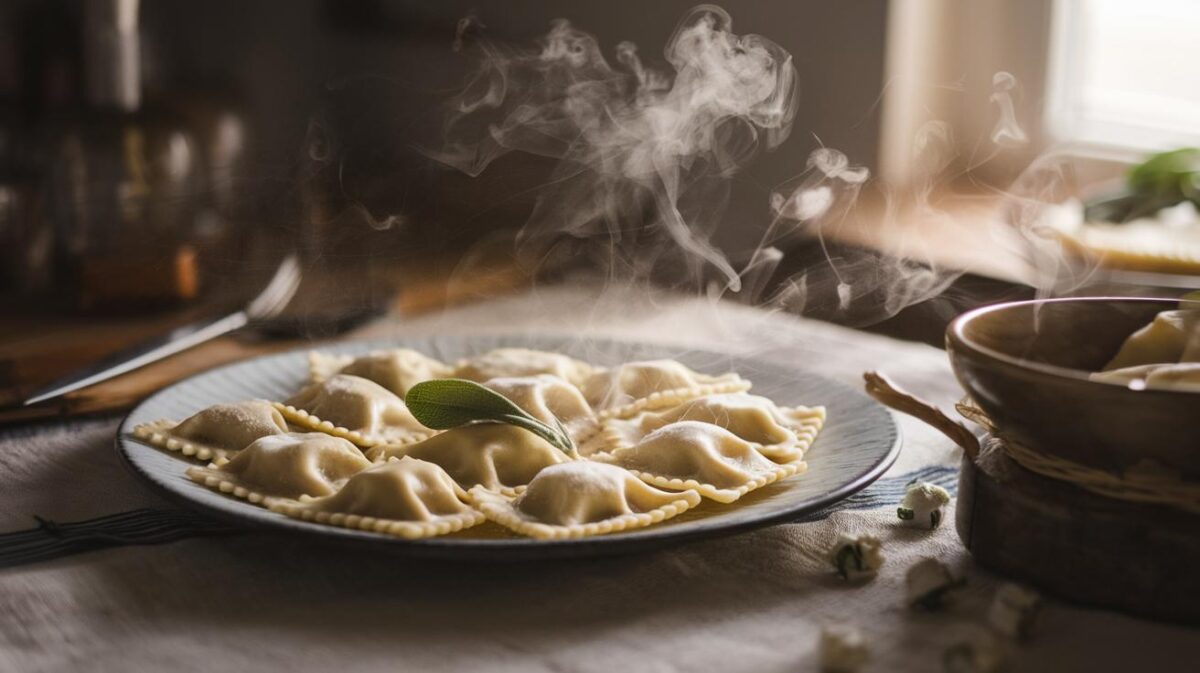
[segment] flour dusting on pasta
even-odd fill
[[[470,537],[478,525],[489,535],[517,535],[548,540],[590,537],[661,525],[708,500],[714,514],[748,493],[805,472],[807,455],[825,421],[822,406],[780,406],[768,398],[748,393],[754,383],[733,371],[702,372],[673,360],[641,360],[603,366],[558,353],[517,348],[494,349],[450,364],[411,349],[396,348],[352,356],[321,352],[310,353],[308,381],[285,401],[256,400],[208,406],[181,423],[166,420],[135,427],[133,437],[186,459],[212,461],[189,469],[186,476],[201,486],[300,521],[408,539],[454,534]],[[560,428],[571,439],[561,447],[517,422],[469,422],[441,431],[423,427],[401,396],[418,383],[450,377],[469,377],[510,402],[532,422]]]

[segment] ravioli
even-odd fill
[[[598,431],[599,425],[596,415],[582,395],[578,388],[559,377],[547,374],[525,377],[504,377],[487,380],[483,385],[502,395],[542,422],[554,427],[556,421],[561,421],[573,440],[578,444],[586,440]]]
[[[401,398],[374,382],[357,376],[337,374],[321,382],[311,384],[284,403],[275,405],[288,421],[297,425],[347,439],[364,448],[384,443],[404,443],[418,441],[431,435],[432,431],[424,427],[414,418]]]
[[[505,347],[448,366],[413,350],[398,348],[351,356],[309,353],[310,383],[285,402],[252,401],[209,407],[180,423],[161,421],[136,426],[134,434],[149,443],[212,462],[186,471],[190,479],[214,491],[238,497],[296,519],[413,539],[452,533],[491,520],[516,533],[546,540],[581,538],[655,525],[709,500],[729,504],[753,490],[806,470],[803,458],[824,425],[824,407],[781,407],[765,397],[748,394],[751,382],[732,372],[713,377],[671,360],[636,361],[603,370],[562,354]],[[401,397],[417,382],[450,376],[473,380],[501,395],[544,424],[564,428],[579,451],[567,453],[535,433],[508,423],[476,422],[439,432],[421,426]],[[1145,376],[1160,374],[1159,367],[1188,367],[1161,371],[1164,379],[1190,380],[1200,374],[1198,365],[1154,365]]]
[[[1089,378],[1094,381],[1134,385],[1147,389],[1167,389],[1200,390],[1200,362],[1185,362],[1181,363],[1150,364],[1133,366],[1091,374]]]
[[[214,463],[207,468],[193,467],[186,472],[189,478],[212,489],[257,503],[262,503],[273,497],[295,498],[302,495],[321,496],[334,493],[342,481],[371,466],[360,450],[347,440],[322,433],[290,433],[263,437],[250,444],[231,459]]]
[[[645,484],[627,471],[615,466],[588,461],[574,461],[547,467],[534,478],[523,493],[514,499],[477,487],[469,490],[469,498],[488,518],[520,534],[539,539],[565,539],[599,535],[648,526],[671,518],[701,503],[700,495],[696,491],[667,492]]]
[[[480,486],[488,490],[509,494],[516,493],[544,468],[570,459],[565,453],[537,435],[518,427],[501,423],[479,423],[455,428],[413,444],[375,447],[368,452],[368,457],[377,462],[405,456],[430,462],[441,466],[462,489]]]
[[[1141,365],[1200,361],[1200,310],[1173,310],[1160,312],[1150,324],[1140,329],[1126,339],[1118,353],[1103,369],[1107,371]]]
[[[466,493],[436,464],[407,457],[388,461],[361,472],[350,478],[335,494],[320,498],[307,498],[300,501],[272,501],[269,508],[292,518],[392,535],[409,539],[423,538],[451,533],[482,523],[485,519],[484,515],[465,504]]]
[[[648,409],[658,409],[674,406],[687,400],[707,395],[749,390],[751,384],[734,373],[712,376],[699,373],[674,360],[653,360],[626,363],[612,369],[595,372],[583,383],[582,390],[587,401],[605,417],[626,417]]]
[[[700,397],[659,412],[648,411],[628,419],[610,419],[605,422],[605,444],[608,451],[635,444],[648,434],[670,424],[682,421],[699,421],[725,428],[741,439],[752,444],[760,453],[778,461],[791,461],[801,458],[815,439],[823,425],[825,417],[825,407],[808,407],[780,408],[770,399],[745,393],[732,393]]]
[[[651,433],[634,445],[596,458],[602,461],[623,467],[648,483],[667,489],[694,489],[703,496],[722,503],[734,502],[748,492],[805,470],[807,466],[801,461],[778,464],[759,453],[754,446],[722,427],[696,421],[682,421],[667,425]]]
[[[551,374],[578,386],[594,370],[590,364],[556,353],[518,348],[499,348],[478,356],[461,361],[456,368],[453,376],[481,383],[496,378],[522,377]]]
[[[177,424],[169,420],[161,420],[136,426],[133,430],[134,436],[153,445],[206,461],[225,457],[244,448],[252,442],[262,437],[287,433],[288,429],[285,419],[267,400],[252,400],[237,403],[212,405]]]
[[[396,348],[371,352],[361,356],[335,355],[314,351],[309,353],[310,382],[321,382],[339,373],[361,377],[376,383],[402,398],[412,386],[423,381],[451,376],[453,369],[446,364],[410,349]]]

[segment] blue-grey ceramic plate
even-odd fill
[[[130,467],[154,489],[190,507],[245,525],[313,534],[348,543],[363,543],[408,554],[468,559],[511,559],[598,555],[643,550],[692,539],[725,535],[795,519],[823,508],[868,486],[894,462],[900,447],[899,431],[889,411],[858,391],[781,362],[665,346],[613,341],[483,336],[437,337],[378,342],[345,343],[324,350],[354,354],[381,347],[409,347],[449,362],[501,346],[518,346],[559,351],[601,365],[639,359],[670,357],[710,374],[733,370],[754,382],[753,392],[771,398],[781,405],[826,405],[829,414],[824,429],[806,457],[808,472],[754,491],[731,506],[708,502],[664,523],[644,529],[579,540],[541,541],[513,536],[491,523],[454,535],[414,541],[291,519],[231,497],[212,492],[186,478],[185,469],[196,463],[134,440],[130,433],[134,425],[162,418],[182,419],[211,404],[257,398],[283,400],[299,388],[307,375],[306,350],[262,357],[210,370],[161,390],[134,409],[120,427],[116,446]]]

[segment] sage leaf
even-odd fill
[[[413,416],[423,425],[432,429],[444,430],[481,422],[505,423],[530,431],[568,454],[575,455],[575,446],[562,424],[555,418],[555,428],[533,417],[507,398],[477,383],[462,379],[435,379],[416,384],[406,393],[405,402]]]

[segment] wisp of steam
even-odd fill
[[[733,34],[731,16],[716,6],[700,6],[686,14],[664,48],[667,69],[657,69],[641,62],[635,45],[625,42],[615,48],[616,67],[608,62],[595,39],[562,19],[556,20],[536,51],[508,50],[481,40],[482,65],[461,94],[451,101],[444,146],[425,153],[472,176],[508,152],[522,152],[559,160],[521,233],[517,243],[540,251],[565,237],[588,241],[603,240],[610,257],[606,266],[615,274],[646,276],[665,256],[684,262],[692,277],[699,278],[705,265],[717,270],[730,290],[739,290],[742,277],[708,238],[723,208],[729,180],[757,151],[775,149],[790,133],[796,105],[796,73],[789,54],[765,37]]]
[[[460,22],[455,49],[478,48],[481,63],[459,95],[449,100],[442,145],[420,150],[437,161],[475,177],[507,153],[522,153],[552,160],[553,167],[517,237],[518,257],[541,262],[557,254],[577,260],[600,253],[597,265],[614,280],[662,282],[664,272],[678,285],[707,289],[709,296],[735,294],[741,301],[858,324],[876,322],[943,292],[960,273],[934,265],[926,251],[945,242],[910,236],[904,252],[878,253],[868,246],[830,250],[825,235],[848,227],[866,231],[900,227],[901,209],[908,221],[950,220],[931,204],[935,184],[944,184],[955,146],[947,123],[928,121],[913,138],[914,180],[899,193],[869,181],[869,171],[835,149],[822,147],[811,153],[800,175],[769,192],[770,219],[754,252],[735,265],[710,239],[720,223],[732,179],[759,152],[775,150],[791,133],[798,100],[796,72],[790,54],[766,37],[734,34],[731,17],[719,7],[704,4],[686,13],[664,47],[665,68],[644,63],[633,43],[617,44],[611,64],[595,38],[559,18],[534,49],[517,49],[472,36],[480,26],[472,18]],[[1017,84],[1009,73],[996,73],[992,98],[999,115],[991,140],[997,150],[1027,142],[1016,119],[1010,92]],[[783,246],[800,236],[817,239],[823,258],[798,263],[784,259]],[[856,203],[867,185],[874,189],[878,208],[859,214]]]

